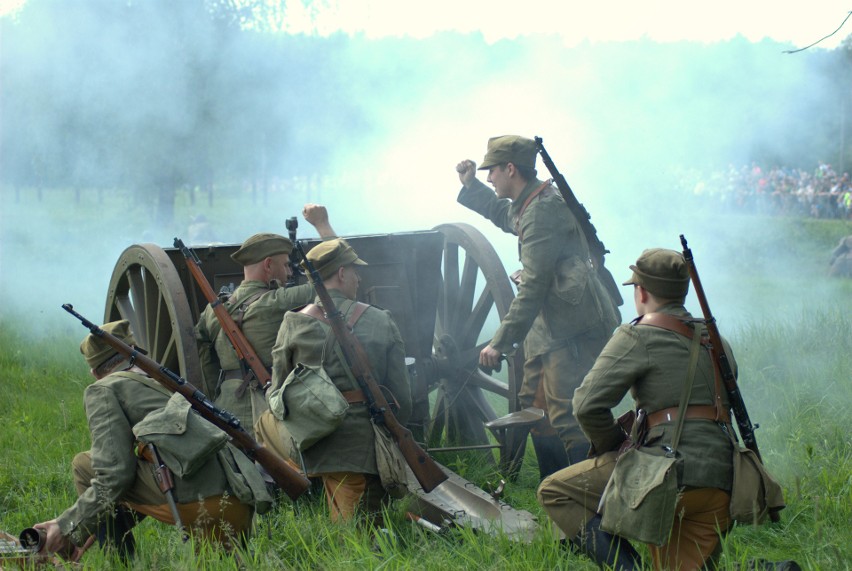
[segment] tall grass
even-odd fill
[[[749,323],[729,336],[736,348],[742,388],[753,421],[762,424],[756,435],[767,464],[784,484],[788,505],[779,524],[735,528],[726,539],[722,569],[736,569],[736,564],[752,558],[797,559],[807,569],[849,569],[852,554],[852,448],[847,426],[852,395],[852,315],[836,312],[817,312],[794,319],[767,319]],[[284,500],[270,513],[259,518],[247,551],[236,557],[223,555],[206,546],[183,545],[174,529],[146,519],[136,530],[139,554],[133,565],[137,569],[393,569],[595,569],[591,562],[567,552],[552,540],[545,516],[534,500],[537,470],[531,446],[520,479],[508,487],[506,501],[539,516],[541,529],[530,544],[456,528],[438,536],[407,521],[403,503],[393,506],[387,518],[389,533],[375,533],[355,525],[329,524],[325,503],[316,495],[292,504]],[[54,517],[75,501],[69,463],[75,453],[88,447],[88,435],[80,394],[90,379],[77,347],[80,337],[66,333],[52,339],[34,338],[15,333],[15,321],[0,319],[0,368],[4,398],[0,400],[0,467],[0,529],[16,534],[23,527]],[[438,459],[484,488],[501,477],[479,455],[471,453],[459,457],[444,455]],[[119,564],[95,547],[83,558],[82,569],[105,569]]]

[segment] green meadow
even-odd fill
[[[826,254],[843,234],[852,233],[849,223],[813,220],[791,221],[777,235],[761,237],[808,260],[798,272],[774,278],[775,288],[789,287],[792,310],[750,314],[731,327],[721,322],[722,333],[731,340],[739,367],[741,388],[753,422],[759,424],[757,439],[767,465],[784,485],[787,503],[780,522],[756,527],[738,526],[726,537],[720,569],[736,569],[751,558],[795,559],[807,570],[839,570],[852,568],[852,439],[849,428],[852,386],[852,280],[829,282],[824,276]],[[529,544],[499,536],[480,534],[461,528],[434,534],[406,520],[404,504],[396,504],[387,516],[388,532],[378,533],[353,525],[331,525],[322,496],[315,494],[292,503],[285,499],[269,513],[257,518],[255,532],[245,552],[225,556],[207,546],[183,544],[176,529],[145,519],[136,530],[138,554],[131,567],[138,569],[501,569],[596,569],[591,563],[557,546],[534,496],[539,473],[531,445],[518,481],[509,483],[503,500],[538,517],[541,529]],[[81,394],[91,379],[77,348],[86,331],[81,327],[60,327],[50,332],[34,332],[23,312],[7,308],[0,311],[0,485],[0,529],[14,534],[34,523],[53,518],[75,501],[70,470],[71,458],[89,446]],[[502,476],[475,452],[458,455],[443,454],[437,459],[485,489]],[[79,564],[80,569],[110,569],[120,563],[93,547]],[[743,250],[735,263],[744,269],[767,261],[758,258],[760,247]],[[765,287],[770,279],[753,272],[747,280],[754,290]],[[699,271],[709,272],[712,262],[699,260]]]

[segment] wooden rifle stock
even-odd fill
[[[680,240],[683,247],[683,255],[686,262],[695,293],[701,307],[711,344],[711,354],[718,368],[729,398],[730,405],[739,429],[740,435],[745,446],[760,456],[754,433],[755,428],[751,422],[729,360],[724,348],[716,322],[710,310],[704,290],[697,272],[692,253],[684,236],[680,234]]]
[[[174,246],[180,250],[186,259],[190,272],[213,310],[223,330],[226,334],[235,350],[239,359],[247,365],[254,375],[261,390],[267,389],[271,384],[271,375],[241,330],[234,321],[231,315],[225,308],[200,268],[201,262],[197,255],[184,244],[179,238],[174,238]]]
[[[611,273],[604,266],[604,255],[610,252],[604,245],[597,235],[597,231],[590,221],[591,216],[582,204],[577,199],[564,176],[559,171],[544,147],[542,138],[537,136],[534,139],[537,150],[557,187],[564,201],[580,226],[586,239],[595,268],[601,280],[612,298],[619,307],[624,303],[618,287]]]
[[[449,478],[428,454],[414,440],[411,431],[402,425],[394,415],[376,380],[370,362],[362,345],[354,334],[346,325],[344,317],[335,305],[319,274],[305,254],[300,242],[296,241],[295,247],[308,276],[322,304],[323,308],[350,368],[369,404],[373,421],[382,423],[387,428],[419,483],[426,494]]]
[[[711,344],[711,354],[717,366],[727,393],[732,412],[738,428],[744,446],[755,453],[762,462],[754,431],[760,426],[752,424],[723,344],[715,319],[711,313],[707,299],[696,268],[693,255],[683,234],[679,236],[683,250],[683,254],[695,292],[697,298],[701,307]],[[769,513],[771,521],[775,522],[780,521],[780,514],[774,510]]]
[[[131,365],[137,366],[171,392],[180,393],[200,416],[225,432],[231,437],[233,444],[239,448],[250,458],[257,461],[270,475],[278,486],[292,499],[296,499],[310,488],[310,481],[288,465],[285,461],[256,441],[242,426],[239,420],[231,413],[214,405],[203,392],[171,370],[143,354],[138,348],[130,346],[86,319],[74,310],[72,304],[63,304],[62,308],[77,318],[94,335],[100,338],[119,353],[129,358]]]

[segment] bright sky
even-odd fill
[[[566,0],[526,0],[522,2],[499,0],[432,0],[428,2],[404,0],[326,0],[316,16],[316,30],[324,35],[340,29],[349,32],[363,32],[372,37],[407,34],[417,37],[425,37],[437,31],[454,30],[465,32],[480,31],[489,42],[535,32],[561,33],[569,44],[586,39],[598,41],[639,39],[645,36],[658,41],[692,40],[709,42],[728,39],[738,34],[756,42],[767,36],[780,41],[790,41],[800,48],[834,32],[852,9],[848,2],[836,0],[817,0],[809,2],[779,2],[775,0],[719,0],[699,3],[693,0],[620,0],[601,2]],[[316,10],[309,0],[285,0],[291,16],[290,32],[310,29],[309,10]],[[852,21],[840,31],[822,46],[833,47],[852,30]]]
[[[834,32],[852,9],[852,3],[839,0],[813,0],[806,2],[780,2],[776,0],[716,0],[712,2],[698,2],[694,0],[614,0],[599,2],[568,0],[429,0],[240,0],[247,3],[258,1],[284,4],[286,13],[286,31],[297,33],[313,32],[325,35],[338,31],[364,34],[369,37],[407,35],[422,38],[439,31],[481,32],[489,42],[535,32],[561,33],[569,45],[587,39],[594,41],[629,40],[645,37],[662,42],[684,40],[708,42],[728,39],[739,34],[755,42],[766,37],[804,47]],[[819,45],[832,49],[852,30],[852,17],[842,30]],[[12,12],[24,4],[27,0],[0,0],[0,15]]]

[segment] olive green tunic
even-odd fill
[[[135,372],[120,372],[106,376],[87,387],[84,394],[84,403],[91,436],[91,462],[95,475],[90,484],[73,505],[57,518],[62,535],[70,537],[73,543],[80,545],[96,530],[98,518],[119,501],[126,500],[147,504],[166,502],[164,495],[154,503],[150,497],[138,495],[151,493],[136,486],[138,460],[132,449],[135,439],[131,429],[149,413],[164,407],[169,399],[168,394],[144,384],[146,376]],[[217,455],[213,455],[206,464],[190,477],[181,478],[174,474],[175,487],[174,492],[178,503],[188,503],[229,492],[227,477]],[[150,466],[145,463],[139,468],[150,471]]]
[[[411,395],[406,365],[404,344],[400,333],[389,312],[371,305],[355,324],[354,333],[363,346],[368,357],[377,382],[391,391],[400,406],[397,417],[402,424],[406,423],[411,410]],[[375,455],[374,434],[366,404],[352,404],[348,410],[342,425],[330,435],[315,444],[302,454],[308,473],[351,472],[378,475]],[[323,360],[322,350],[331,326],[298,311],[285,314],[273,352],[273,386],[267,394],[271,395],[280,386],[297,363],[318,366]],[[346,374],[345,365],[333,349],[331,355],[325,355],[324,369],[340,391],[351,391],[359,388]],[[329,292],[335,305],[344,315],[344,319],[348,320],[355,303],[333,288]]]
[[[525,357],[529,359],[568,345],[572,339],[584,334],[608,336],[621,320],[617,309],[604,289],[591,265],[588,245],[579,225],[559,194],[553,187],[548,187],[530,202],[526,209],[521,212],[526,199],[543,183],[537,180],[530,181],[516,200],[498,199],[493,191],[476,179],[470,187],[463,187],[458,196],[458,202],[482,215],[504,231],[519,236],[519,255],[522,266],[522,282],[490,345],[503,354],[512,354],[523,340]]]
[[[595,452],[603,453],[617,448],[622,440],[622,433],[611,411],[629,391],[635,402],[635,407],[650,413],[678,405],[688,370],[690,340],[679,334],[655,326],[626,324],[618,328],[575,393],[573,399],[574,413]],[[733,448],[729,438],[717,422],[696,419],[685,421],[677,449],[683,461],[679,463],[680,486],[720,488],[727,491],[731,489]],[[689,405],[714,405],[714,367],[708,350],[701,348],[699,352],[699,360],[689,401]],[[671,446],[675,422],[667,422],[650,429],[644,448],[651,453],[665,454],[662,446]],[[688,320],[691,316],[682,305],[671,304],[656,311]],[[724,406],[729,409],[727,394],[722,386],[721,391]],[[727,353],[736,374],[736,364],[726,343]]]
[[[242,332],[266,368],[272,367],[272,349],[285,312],[309,303],[313,298],[313,289],[309,284],[286,288],[281,287],[270,289],[266,283],[256,280],[248,280],[242,282],[224,305],[236,322],[241,306],[257,293],[263,294],[247,306],[242,321]],[[250,430],[254,422],[250,390],[246,390],[240,399],[234,393],[242,383],[242,379],[232,379],[219,383],[220,371],[240,370],[240,362],[228,336],[224,333],[212,308],[208,305],[202,313],[195,330],[206,388],[216,405],[227,410],[237,416],[245,428]]]

